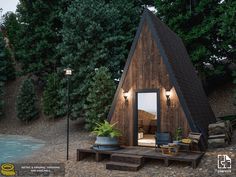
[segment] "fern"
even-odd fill
[[[91,133],[97,134],[95,135],[100,136],[110,137],[112,138],[121,136],[121,132],[117,129],[113,127],[117,124],[117,122],[113,124],[111,124],[107,121],[106,120],[102,123],[97,123],[97,126],[95,127],[93,132]]]

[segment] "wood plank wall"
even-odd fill
[[[177,128],[182,126],[185,137],[189,131],[189,127],[184,113],[182,108],[180,104],[174,88],[171,83],[168,75],[166,67],[163,62],[163,60],[156,45],[154,41],[151,33],[146,24],[144,24],[130,65],[121,90],[119,90],[119,94],[112,117],[111,123],[118,122],[117,127],[123,132],[123,136],[121,138],[121,143],[127,145],[133,145],[134,126],[134,114],[135,94],[137,90],[146,89],[160,89],[160,105],[161,132],[171,132],[172,136],[173,137]],[[169,107],[167,106],[166,101],[165,90],[171,90],[171,106]],[[124,91],[129,93],[128,102],[125,102],[123,95]]]

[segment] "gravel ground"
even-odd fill
[[[69,161],[66,161],[66,120],[59,120],[55,122],[46,121],[44,128],[41,126],[29,125],[17,129],[17,134],[30,135],[46,142],[45,146],[43,147],[32,155],[21,161],[22,162],[37,162],[44,163],[53,162],[51,163],[60,162],[65,164],[66,172],[66,177],[119,177],[123,176],[128,177],[189,177],[197,176],[202,177],[232,176],[232,177],[236,176],[236,131],[234,131],[234,139],[232,144],[228,147],[209,150],[205,154],[197,168],[193,170],[190,164],[174,162],[169,167],[165,167],[162,161],[148,161],[143,168],[137,172],[110,171],[105,169],[105,165],[108,160],[97,163],[91,158],[84,159],[83,161],[77,162],[76,159],[76,148],[89,147],[95,142],[95,137],[88,132],[84,131],[79,122],[72,122],[70,128],[70,152]],[[232,169],[231,173],[218,173],[217,168],[217,156],[222,154],[227,154],[232,160]],[[5,133],[14,134],[15,129],[5,129]],[[3,129],[0,129],[0,133],[3,133]]]

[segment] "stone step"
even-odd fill
[[[109,161],[106,165],[106,169],[113,170],[128,171],[138,171],[142,166],[139,164],[134,164],[128,163],[118,162],[111,161],[110,163]]]
[[[134,155],[120,154],[112,154],[111,159],[111,161],[116,162],[129,163],[133,164],[137,164],[142,165],[144,160],[143,156]]]

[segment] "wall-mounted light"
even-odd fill
[[[167,105],[169,107],[171,103],[170,99],[171,91],[169,90],[168,92],[166,89],[165,95],[166,93]]]
[[[126,102],[127,100],[128,102],[128,92],[123,92],[123,96]]]

